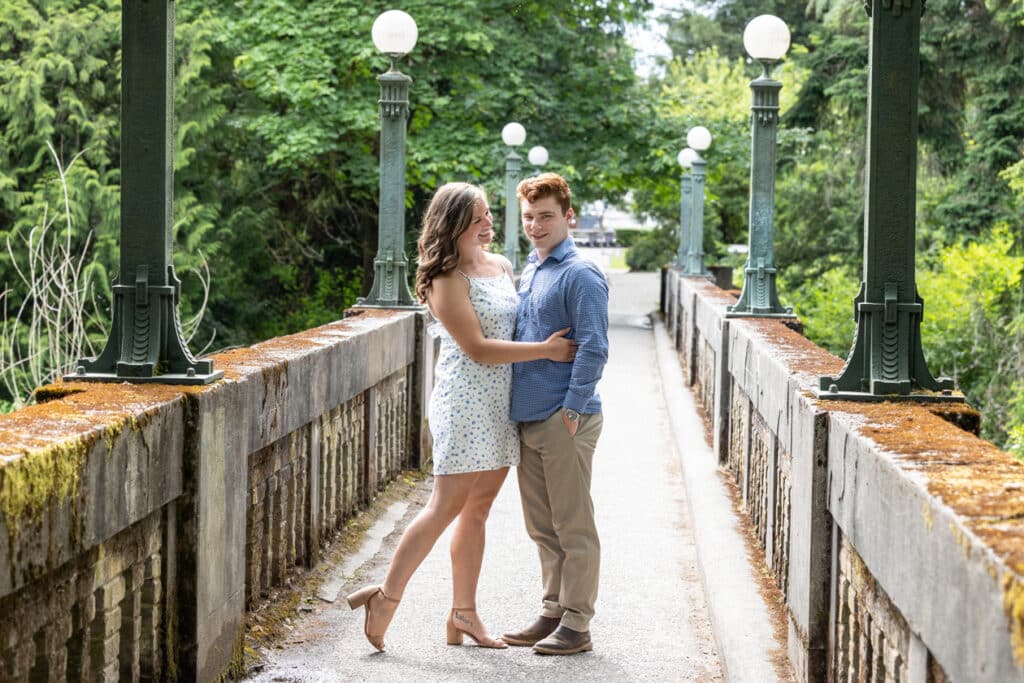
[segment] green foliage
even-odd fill
[[[751,76],[744,59],[724,56],[714,46],[685,58],[676,57],[667,65],[664,80],[652,86],[660,123],[660,139],[652,141],[646,157],[651,172],[635,181],[633,196],[642,213],[652,217],[661,225],[679,226],[679,168],[676,161],[677,152],[686,145],[686,132],[697,124],[707,127],[713,136],[712,145],[703,155],[707,161],[705,190],[706,196],[704,223],[705,249],[711,259],[720,259],[726,244],[745,243],[748,207],[751,93],[749,87]],[[785,62],[772,75],[785,83],[780,95],[780,108],[785,111],[796,102],[800,88],[801,66]]]
[[[969,3],[967,13],[962,3],[944,0],[933,7],[931,2],[925,28],[927,39],[944,62],[932,84],[923,84],[921,92],[931,99],[944,98],[930,108],[938,111],[949,110],[957,118],[945,127],[931,126],[953,142],[943,160],[945,172],[956,177],[960,189],[934,208],[935,221],[945,227],[950,242],[963,234],[979,234],[1001,221],[1019,221],[1020,209],[999,173],[1020,160],[1024,135],[1024,73],[1018,67],[1024,60],[1024,28],[1021,8],[1004,1],[987,4],[979,1]]]
[[[775,240],[777,261],[788,282],[799,287],[841,264],[850,272],[858,272],[862,257],[863,221],[863,191],[861,181],[863,170],[863,146],[851,148],[838,136],[827,131],[812,133],[806,131],[790,130],[780,134],[779,155],[780,169],[776,189]],[[799,308],[803,308],[799,298],[792,298]]]
[[[643,233],[626,253],[625,260],[631,271],[647,271],[658,270],[663,266],[674,262],[678,245],[678,241],[674,231],[666,228],[658,228]]]
[[[918,272],[918,289],[925,303],[922,339],[931,372],[953,377],[959,387],[983,414],[983,435],[997,443],[1005,443],[1012,426],[1024,424],[1024,303],[1021,285],[1024,268],[1024,255],[1015,252],[1013,235],[1006,224],[997,226],[984,237],[947,248]]]
[[[89,239],[79,240],[81,231],[76,229],[68,191],[68,180],[81,158],[79,154],[65,166],[52,146],[47,143],[49,154],[59,177],[56,183],[60,198],[54,208],[44,203],[37,224],[26,230],[16,227],[5,237],[4,248],[10,260],[13,283],[0,293],[0,382],[16,407],[27,402],[36,388],[72,371],[78,359],[95,354],[97,347],[106,340],[106,326],[97,313],[99,302],[109,301],[109,286],[97,283],[96,278],[106,275],[101,264],[89,261]]]
[[[258,3],[206,3],[178,0],[176,26],[174,259],[182,285],[181,314],[186,321],[207,305],[197,343],[244,344],[336,319],[369,285],[377,233],[378,133],[378,75],[387,68],[387,58],[377,53],[369,37],[372,20],[387,5],[349,0],[274,0]],[[496,196],[504,182],[500,130],[509,119],[526,122],[531,141],[547,145],[553,161],[547,166],[569,176],[578,202],[620,198],[645,171],[641,153],[654,126],[654,107],[636,85],[624,27],[650,10],[650,1],[524,3],[502,0],[445,7],[419,0],[403,6],[420,24],[420,43],[398,66],[413,77],[409,128],[407,187],[408,252],[412,252],[420,212],[438,184],[459,179],[481,183]],[[46,142],[52,142],[64,162],[82,152],[66,183],[78,247],[92,243],[88,274],[108,288],[118,269],[119,204],[120,4],[117,0],[10,0],[0,18],[0,238],[35,225],[46,208],[61,205],[53,168],[46,163]],[[9,257],[0,253],[0,285],[11,280]],[[21,305],[15,292],[6,307]]]
[[[696,0],[677,12],[669,26],[667,42],[674,54],[685,58],[713,46],[722,54],[732,58],[746,58],[742,42],[743,31],[747,23],[756,16],[763,14],[772,14],[783,19],[789,27],[795,43],[804,44],[812,23],[807,16],[805,0],[735,0],[731,3],[712,0]]]
[[[621,246],[625,248],[631,248],[642,237],[647,234],[648,230],[632,229],[625,228],[623,229],[616,229],[615,234],[616,242]]]
[[[10,0],[0,15],[0,238],[12,229],[29,230],[38,221],[43,205],[59,206],[52,183],[56,176],[50,161],[46,143],[51,142],[66,165],[75,154],[83,153],[74,175],[69,181],[75,223],[97,230],[99,242],[109,242],[118,231],[117,214],[109,211],[119,200],[116,174],[119,95],[117,65],[120,30],[118,3],[105,1],[50,3]],[[0,261],[0,275],[5,264]]]
[[[324,323],[341,310],[324,302],[316,316],[295,315],[294,297],[326,302],[318,293],[321,282],[345,282],[346,306],[369,287],[377,234],[378,132],[378,75],[387,68],[388,59],[376,52],[369,35],[372,21],[387,5],[346,0],[274,1],[220,8],[217,15],[225,24],[210,76],[226,79],[232,89],[224,95],[228,112],[213,138],[226,141],[218,156],[234,160],[230,183],[220,180],[221,212],[245,237],[224,236],[232,262],[244,261],[246,272],[262,274],[251,284],[236,264],[210,256],[216,287],[229,271],[233,295],[211,301],[212,319],[232,343],[242,342],[256,329],[262,334],[291,332],[301,319]],[[624,40],[624,25],[648,10],[649,2],[578,3],[567,0],[527,4],[506,0],[445,6],[419,0],[402,5],[418,22],[420,39],[413,51],[396,66],[412,77],[407,150],[407,225],[412,243],[421,212],[438,184],[456,179],[483,184],[496,201],[504,184],[501,128],[512,119],[527,125],[530,144],[543,143],[552,155],[547,168],[569,176],[577,202],[622,196],[630,186],[627,176],[643,174],[640,152],[653,125],[653,109],[633,91],[632,51]],[[348,287],[354,273],[363,273],[361,287]]]
[[[255,329],[257,336],[271,338],[279,329],[306,330],[339,319],[346,308],[354,304],[356,297],[361,294],[362,274],[358,268],[350,272],[340,271],[317,271],[311,275],[314,279],[311,283],[294,267],[276,266],[274,272],[277,280],[284,285],[283,299],[292,302],[292,308],[281,312],[280,319],[267,321],[264,327]]]
[[[817,344],[834,354],[845,358],[852,347],[855,328],[853,302],[859,287],[860,273],[851,267],[843,265],[835,265],[830,268],[822,270],[813,280],[807,279],[798,284],[791,282],[784,273],[779,276],[778,283],[780,294],[785,300],[794,304],[795,312],[804,324],[805,335]]]

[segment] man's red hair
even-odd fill
[[[567,182],[563,177],[555,173],[548,172],[522,180],[517,187],[517,198],[533,203],[548,196],[554,196],[561,208],[564,216],[571,207],[571,191]]]

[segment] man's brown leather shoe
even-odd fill
[[[561,624],[551,635],[535,644],[533,648],[534,653],[549,655],[569,655],[592,650],[593,647],[589,632],[577,632]]]
[[[558,627],[560,622],[559,618],[539,616],[535,622],[526,628],[519,631],[502,634],[501,639],[507,644],[513,646],[532,646],[541,640],[553,633]]]

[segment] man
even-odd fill
[[[579,345],[573,364],[542,360],[513,364],[511,418],[520,423],[521,457],[518,479],[527,531],[539,550],[543,585],[543,605],[538,619],[525,629],[501,636],[508,645],[531,646],[539,654],[566,655],[593,650],[589,629],[597,594],[600,549],[590,492],[592,458],[602,426],[601,401],[595,390],[607,359],[608,291],[606,279],[594,263],[580,257],[568,232],[573,216],[569,184],[558,174],[546,173],[522,181],[517,188],[525,233],[535,247],[521,276],[515,340],[542,341],[555,331],[569,327]]]

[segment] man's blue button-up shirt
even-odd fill
[[[579,343],[574,363],[561,363],[544,359],[513,364],[511,415],[512,421],[534,421],[547,419],[562,407],[589,414],[601,412],[601,401],[595,390],[608,357],[608,287],[604,275],[595,264],[579,255],[571,237],[567,237],[541,263],[535,250],[530,255],[521,275],[515,337],[517,341],[543,341],[560,329],[571,328],[568,336]]]

